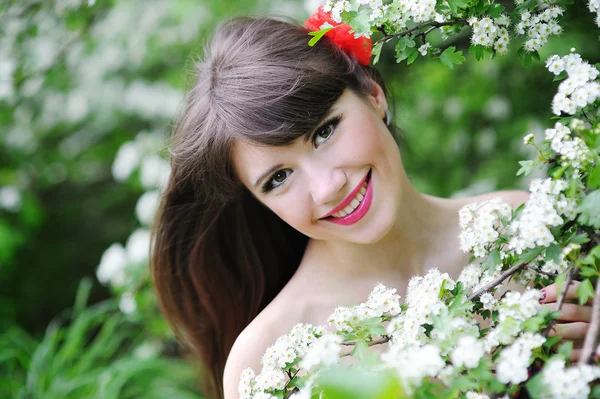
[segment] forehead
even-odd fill
[[[252,187],[257,178],[268,169],[279,163],[283,163],[287,153],[294,147],[297,141],[301,141],[301,137],[289,146],[274,146],[262,145],[244,140],[238,139],[234,141],[232,149],[232,161],[236,174],[240,179],[243,184],[252,189]]]

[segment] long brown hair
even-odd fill
[[[170,149],[172,172],[156,219],[151,269],[161,308],[178,336],[199,353],[206,368],[211,397],[223,398],[222,376],[227,356],[237,336],[279,292],[295,272],[303,256],[308,238],[293,229],[258,201],[241,183],[234,172],[231,160],[232,143],[238,139],[269,146],[287,145],[315,128],[346,88],[365,98],[374,81],[386,88],[376,69],[361,65],[337,47],[326,36],[313,47],[308,46],[308,29],[288,20],[246,17],[234,19],[221,24],[197,65],[197,78],[186,98],[185,105],[174,127]]]

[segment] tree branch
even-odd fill
[[[384,37],[376,41],[373,45],[374,46],[382,42],[386,43],[392,39],[402,37],[410,34],[421,29],[429,27],[433,28],[437,28],[445,26],[464,24],[467,22],[466,19],[461,19],[457,20],[443,22],[437,22],[433,21],[420,24],[404,31],[384,36]],[[427,31],[428,34],[431,30],[431,29]]]
[[[580,365],[589,363],[593,360],[592,355],[597,347],[600,331],[600,279],[596,280],[595,295],[592,308],[592,312],[590,326],[586,334],[582,351],[578,363]]]
[[[472,301],[480,296],[485,293],[489,291],[501,283],[506,279],[514,274],[526,266],[525,262],[518,262],[507,270],[497,278],[488,284],[470,294],[467,299],[470,301]]]
[[[567,291],[573,280],[573,279],[577,272],[578,267],[572,267],[568,272],[566,276],[563,288],[557,303],[558,305],[556,310],[560,312],[563,306],[566,296]],[[547,338],[548,333],[551,331],[555,323],[555,320],[552,320],[544,330],[543,329],[542,335]]]
[[[367,342],[367,346],[370,347],[386,343],[390,341],[390,337],[388,336],[384,336],[384,337],[374,340]],[[351,342],[345,342],[341,343],[341,345],[350,346],[352,346],[356,344],[356,340]],[[351,355],[351,352],[348,352],[341,355],[340,357],[345,357]]]

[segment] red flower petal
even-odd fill
[[[364,65],[369,65],[372,52],[372,42],[371,38],[361,37],[356,39],[353,34],[348,32],[352,29],[349,25],[342,23],[336,23],[332,18],[330,13],[324,12],[322,5],[313,15],[306,20],[305,25],[310,31],[318,31],[322,25],[326,22],[335,27],[324,34],[334,41],[338,47],[350,54],[354,55],[359,62]]]

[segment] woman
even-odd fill
[[[406,176],[392,132],[385,83],[374,68],[362,64],[352,46],[341,49],[339,40],[325,36],[313,47],[308,46],[308,29],[285,20],[240,18],[221,25],[198,66],[198,77],[174,130],[171,147],[172,173],[156,224],[153,274],[162,308],[177,332],[203,356],[215,397],[236,398],[239,375],[246,366],[260,371],[260,358],[268,346],[298,322],[324,324],[336,306],[363,302],[377,281],[396,288],[402,296],[409,278],[434,266],[456,278],[470,257],[459,250],[458,210],[466,204],[499,196],[515,207],[527,200],[527,193],[516,191],[493,193],[473,198],[443,199],[417,192]],[[581,339],[586,325],[585,312],[580,310],[563,319],[576,325],[566,338]],[[547,303],[556,301],[555,287],[548,287]]]

